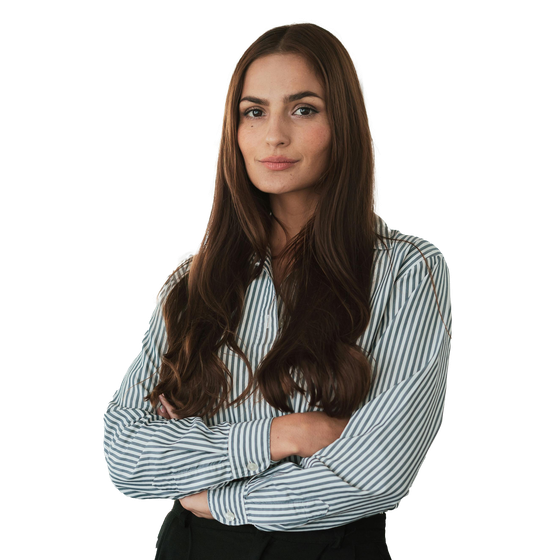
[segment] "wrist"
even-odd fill
[[[299,413],[294,413],[274,418],[271,425],[270,440],[270,444],[271,460],[278,461],[286,457],[299,454],[300,450],[300,433],[301,427],[298,422],[298,417],[302,415]]]

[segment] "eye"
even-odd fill
[[[310,107],[306,106],[302,106],[297,108],[295,112],[297,113],[299,111],[303,111],[303,113],[300,113],[298,116],[306,117],[318,112],[318,111]]]
[[[317,110],[311,107],[307,106],[301,106],[294,110],[294,115],[301,117],[309,117],[319,112]],[[249,108],[243,112],[243,116],[250,119],[256,119],[264,117],[264,110],[257,108]]]
[[[261,109],[254,108],[250,109],[249,109],[244,112],[244,116],[251,118],[258,118],[262,117],[263,112]]]

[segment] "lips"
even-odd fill
[[[263,163],[268,169],[276,171],[279,171],[287,169],[295,165],[296,162],[263,162]]]
[[[272,156],[263,159],[259,161],[269,169],[271,170],[278,171],[284,170],[289,168],[296,164],[299,160],[283,157],[285,156]]]
[[[266,162],[277,163],[295,163],[299,160],[293,159],[292,159],[282,156],[273,156],[265,158],[259,160],[264,163]]]

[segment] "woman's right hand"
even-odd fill
[[[159,397],[160,401],[160,405],[159,405],[157,410],[159,414],[167,419],[179,419],[179,416],[175,412],[172,406],[167,400],[162,393]]]
[[[298,420],[300,427],[298,438],[298,455],[302,457],[309,457],[321,449],[331,444],[340,437],[350,418],[341,419],[330,417],[326,413],[319,411],[300,413],[300,417]]]

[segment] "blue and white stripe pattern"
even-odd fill
[[[215,519],[226,525],[252,524],[264,531],[304,531],[330,528],[395,508],[408,492],[442,421],[451,332],[451,312],[448,269],[442,253],[428,241],[392,230],[380,219],[380,231],[387,236],[412,242],[422,251],[430,267],[439,305],[439,311],[426,262],[412,244],[396,241],[378,242],[370,301],[372,313],[369,326],[357,341],[369,358],[375,380],[361,407],[354,413],[340,438],[308,459],[294,456],[275,462],[270,460],[270,428],[273,418],[283,414],[256,395],[235,408],[224,409],[212,418],[163,419],[142,399],[157,383],[157,371],[167,346],[161,306],[165,293],[160,297],[139,352],[105,413],[105,454],[113,484],[130,497],[175,499],[207,489],[210,509]],[[273,284],[270,247],[262,273],[248,287],[237,340],[254,370],[270,350],[278,332],[278,319],[283,307]],[[247,368],[241,359],[229,349],[222,348],[219,355],[233,375],[232,399],[238,396],[247,385]],[[312,410],[299,392],[290,401],[296,413]]]

